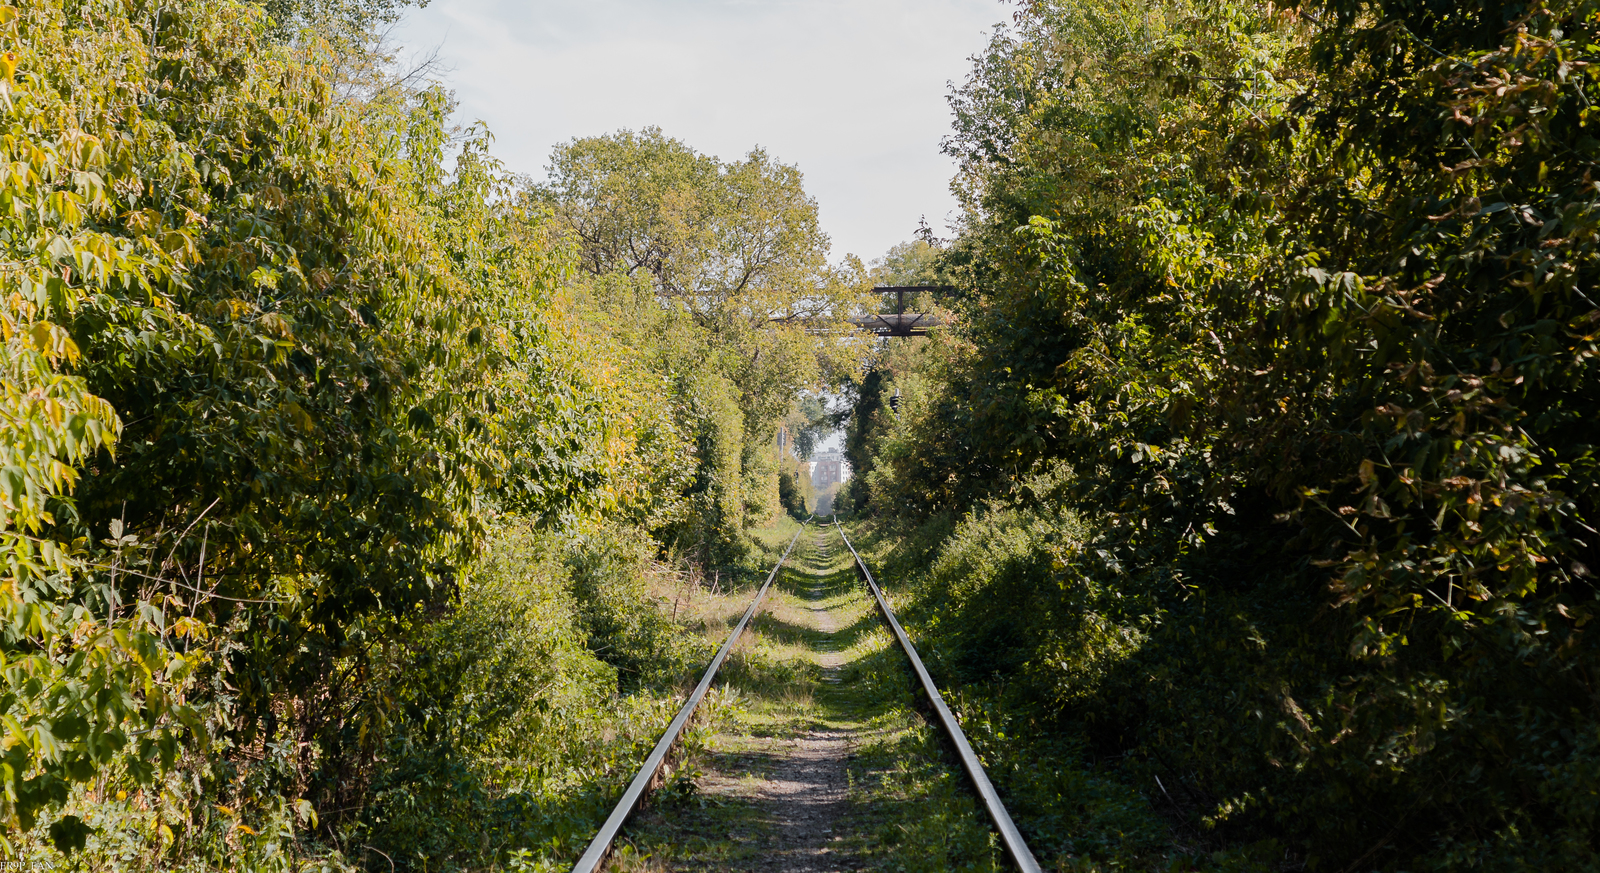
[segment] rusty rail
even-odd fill
[[[937,715],[939,721],[955,749],[962,765],[999,833],[1003,845],[1017,867],[1025,873],[1039,873],[1040,866],[1004,806],[955,717],[945,702],[906,633],[899,623],[881,590],[863,560],[849,541],[835,514],[834,524],[855,560],[857,568],[873,594],[882,615],[891,628],[910,662]]]

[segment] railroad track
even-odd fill
[[[877,582],[835,517],[832,523],[853,558],[857,575],[872,593],[881,617],[893,632],[932,707],[938,723],[950,743],[1011,861],[1021,872],[1036,873],[1041,869],[1003,804],[961,728],[894,613]],[[797,532],[691,693],[574,867],[572,873],[595,873],[601,869],[622,829],[645,798],[696,709],[710,687],[722,665],[757,612],[802,533],[816,518],[811,518]]]

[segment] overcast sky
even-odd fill
[[[515,171],[542,177],[552,146],[572,138],[654,125],[704,153],[735,160],[757,145],[804,172],[808,190],[820,203],[823,228],[832,236],[835,259],[851,252],[869,261],[912,236],[922,215],[941,234],[957,206],[948,189],[954,166],[938,149],[949,129],[948,84],[966,79],[971,57],[986,45],[991,28],[1011,13],[1002,0],[433,0],[426,9],[411,11],[396,31],[396,39],[412,53],[439,49],[446,68],[441,80],[458,95],[460,122],[485,121],[496,137],[495,153]]]

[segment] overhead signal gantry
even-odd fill
[[[921,293],[949,293],[955,290],[950,286],[927,285],[923,286],[880,286],[873,289],[877,293],[895,295],[895,312],[875,313],[854,317],[850,320],[859,327],[872,331],[880,337],[901,337],[926,336],[929,329],[942,326],[945,322],[936,315],[922,313],[909,313],[905,311],[906,295]]]

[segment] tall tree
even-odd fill
[[[575,140],[557,148],[548,169],[549,182],[534,189],[537,197],[550,205],[578,239],[583,268],[595,275],[620,274],[647,278],[660,302],[690,315],[722,353],[733,355],[728,372],[740,388],[751,426],[764,427],[784,413],[795,394],[849,363],[850,345],[812,339],[821,331],[846,329],[845,319],[859,303],[866,278],[858,260],[847,256],[838,266],[828,263],[830,242],[819,226],[816,201],[805,193],[800,172],[756,149],[740,161],[726,162],[699,153],[655,128]]]
[[[816,389],[853,367],[864,346],[845,318],[861,303],[867,275],[854,257],[830,265],[828,237],[819,230],[816,201],[806,194],[800,172],[757,149],[741,160],[726,163],[652,129],[574,140],[555,149],[547,183],[532,188],[530,197],[551,209],[577,246],[584,275],[579,283],[642,360],[648,360],[676,391],[683,433],[695,435],[697,472],[687,492],[694,509],[668,537],[710,561],[738,553],[747,520],[769,518],[778,506],[776,427],[803,390]]]

